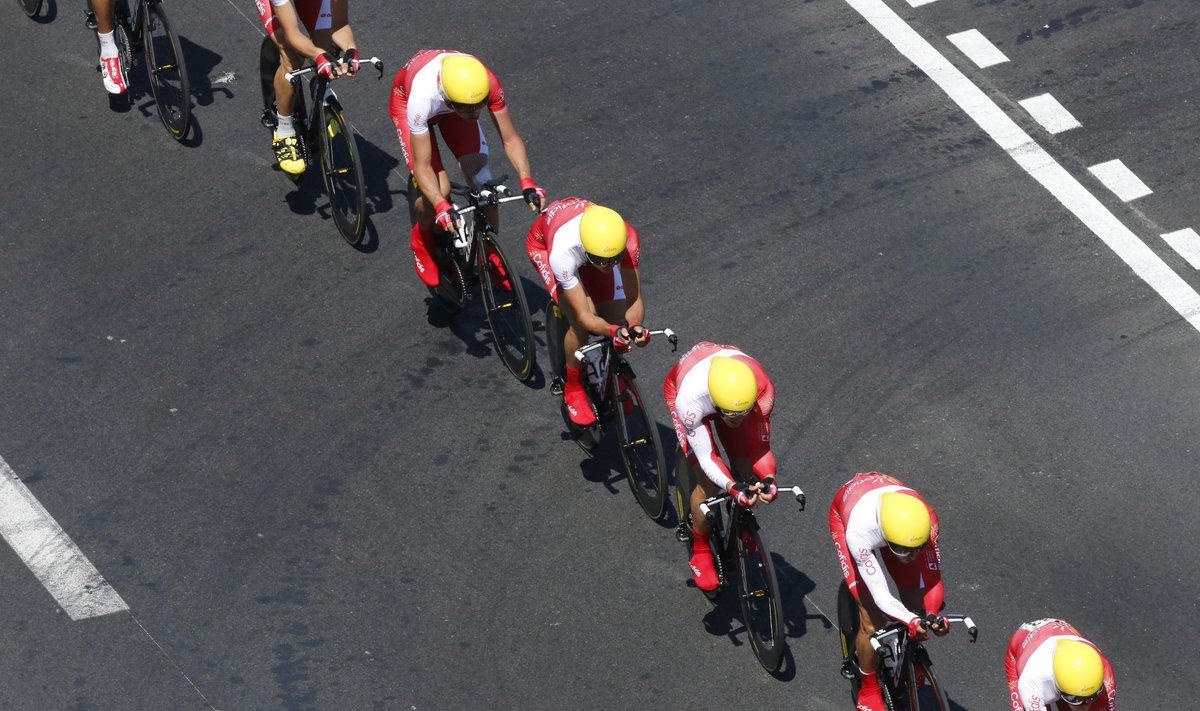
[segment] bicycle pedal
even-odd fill
[[[854,680],[858,675],[855,663],[852,659],[845,659],[840,670],[840,675],[847,680]]]
[[[550,391],[552,395],[559,397],[563,395],[565,383],[563,379],[559,376],[555,376],[550,383]]]
[[[690,535],[689,531],[690,525],[686,522],[682,522],[676,527],[675,536],[678,541],[682,543],[687,543],[690,539]]]
[[[85,10],[85,26],[90,30],[94,31],[98,29],[98,26],[94,12],[90,12]]]

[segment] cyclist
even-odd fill
[[[128,90],[127,68],[122,65],[117,44],[114,35],[115,25],[114,21],[116,0],[92,0],[91,7],[94,14],[95,26],[99,42],[99,55],[102,78],[106,91],[115,95],[123,94]]]
[[[866,711],[886,711],[877,676],[878,660],[870,645],[870,636],[891,618],[906,624],[913,639],[924,639],[928,629],[941,636],[948,632],[948,623],[934,615],[943,608],[944,592],[940,569],[940,555],[937,542],[939,529],[937,514],[919,494],[895,478],[876,472],[857,475],[839,489],[830,507],[829,524],[846,584],[857,603],[858,628],[855,647],[862,682],[856,708]],[[883,571],[885,566],[896,584],[899,600],[892,594]]]
[[[715,590],[719,582],[709,541],[710,525],[699,509],[700,502],[724,492],[734,496],[739,505],[749,507],[772,502],[777,496],[776,484],[765,485],[761,480],[776,475],[776,462],[770,447],[770,417],[774,402],[774,386],[759,362],[735,347],[705,341],[699,343],[682,356],[666,377],[663,390],[677,439],[686,457],[696,485],[690,495],[693,535],[693,551],[690,566],[695,584],[704,591]],[[728,467],[716,449],[714,433],[730,461]]]
[[[299,68],[306,59],[312,59],[316,65],[318,73],[330,79],[336,79],[344,72],[354,76],[358,70],[358,50],[348,18],[349,0],[255,0],[266,31],[278,47],[280,55],[280,65],[274,80],[277,126],[273,135],[272,146],[281,169],[292,175],[302,174],[306,168],[293,120],[294,92],[292,84],[285,78],[285,74]],[[343,64],[340,68],[332,53],[335,47],[341,49]],[[301,30],[302,24],[308,35]]]
[[[1010,640],[1005,661],[1005,667],[1010,695],[1010,708],[1014,711],[1048,711],[1056,708],[1062,710],[1115,711],[1115,679],[1111,665],[1090,642],[1083,638],[1072,625],[1057,619],[1043,619],[1021,625]]]
[[[433,225],[450,232],[460,219],[449,197],[451,186],[431,130],[435,125],[439,128],[442,138],[457,160],[469,187],[476,190],[491,179],[488,163],[488,145],[478,118],[485,107],[488,111],[510,162],[518,174],[523,195],[533,211],[541,210],[545,193],[532,178],[525,145],[515,128],[507,106],[503,88],[496,76],[474,56],[449,50],[429,49],[419,51],[396,74],[388,107],[410,172],[409,200],[413,222],[410,243],[418,276],[431,290],[439,284],[438,268],[432,257],[434,251]],[[494,227],[499,227],[496,206],[489,206],[484,214]]]
[[[640,240],[637,231],[615,211],[580,198],[572,197],[552,203],[534,222],[526,238],[527,253],[551,297],[558,304],[569,324],[563,344],[566,355],[566,380],[563,396],[571,421],[582,428],[594,424],[596,417],[587,399],[582,382],[581,364],[573,353],[588,342],[589,335],[611,336],[618,351],[626,351],[632,342],[644,347],[650,340],[649,331],[641,326],[645,310],[639,272]]]

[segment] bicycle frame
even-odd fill
[[[750,509],[737,505],[733,497],[727,493],[701,501],[700,509],[705,518],[710,522],[712,533],[717,539],[719,553],[730,553],[734,550],[735,540],[742,530],[758,531],[759,527],[754,512]],[[778,488],[778,496],[786,492],[793,494],[802,512],[806,506],[806,494],[797,486]],[[725,555],[714,555],[719,580],[724,584],[726,577],[722,560]],[[723,525],[728,518],[729,526]]]
[[[627,361],[616,353],[611,338],[606,337],[601,340],[583,347],[575,351],[575,355],[584,369],[586,374],[585,387],[598,412],[602,415],[607,412],[616,399],[614,395],[616,391],[615,375],[612,366],[613,357],[617,358],[617,368],[629,368]],[[665,335],[672,347],[672,353],[677,350],[678,338],[670,328],[658,330],[650,330],[649,335]],[[594,360],[585,356],[596,349],[601,351],[598,359]]]
[[[871,646],[881,663],[881,678],[894,693],[913,679],[913,661],[915,656],[923,655],[928,662],[928,653],[920,641],[912,640],[908,633],[907,626],[898,622],[894,622],[870,637]],[[972,644],[977,641],[978,629],[968,615],[938,615],[948,623],[957,622],[966,625]]]
[[[464,219],[453,236],[451,247],[460,266],[469,268],[475,261],[480,248],[482,235],[497,232],[487,219],[484,208],[490,206],[525,199],[520,195],[511,195],[510,189],[502,183],[483,185],[478,192],[468,192],[467,197],[469,202],[468,206],[457,210],[457,214],[464,218],[473,213],[472,223],[469,229]]]

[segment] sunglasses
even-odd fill
[[[452,109],[458,112],[469,114],[473,114],[481,112],[486,103],[486,101],[474,104],[464,104],[452,102],[448,102]]]
[[[1099,695],[1099,690],[1097,692],[1088,696],[1079,696],[1063,693],[1061,693],[1062,700],[1069,705],[1074,706],[1081,706],[1087,704],[1096,699]]]
[[[587,255],[589,262],[593,265],[599,268],[612,268],[619,264],[626,254],[622,252],[610,258],[603,258],[590,254]]]
[[[893,544],[889,542],[888,546],[892,553],[901,558],[911,558],[920,552],[924,546],[924,543],[922,546],[910,547]]]
[[[717,408],[718,413],[723,417],[732,419],[739,418],[748,414],[749,410],[734,411],[721,408]]]

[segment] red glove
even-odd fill
[[[614,347],[619,353],[627,353],[631,348],[629,328],[621,325],[610,325],[609,335],[612,339]]]
[[[768,477],[762,480],[763,489],[759,493],[760,497],[764,502],[769,503],[775,499],[779,493],[773,477]]]
[[[752,508],[757,505],[756,492],[752,492],[748,491],[748,485],[740,482],[733,485],[730,492],[738,505],[744,508]]]
[[[335,59],[327,52],[322,52],[316,60],[316,65],[318,74],[329,79],[333,79],[338,76]]]
[[[906,623],[909,635],[912,639],[919,639],[925,632],[924,628],[925,620],[919,617],[914,617]]]
[[[458,216],[456,211],[456,207],[447,200],[442,200],[435,208],[436,217],[435,222],[439,228],[447,232],[453,232],[456,225]]]
[[[546,194],[545,190],[539,187],[532,178],[522,178],[520,181],[520,187],[525,200],[528,204],[536,207],[539,211],[542,210]]]

